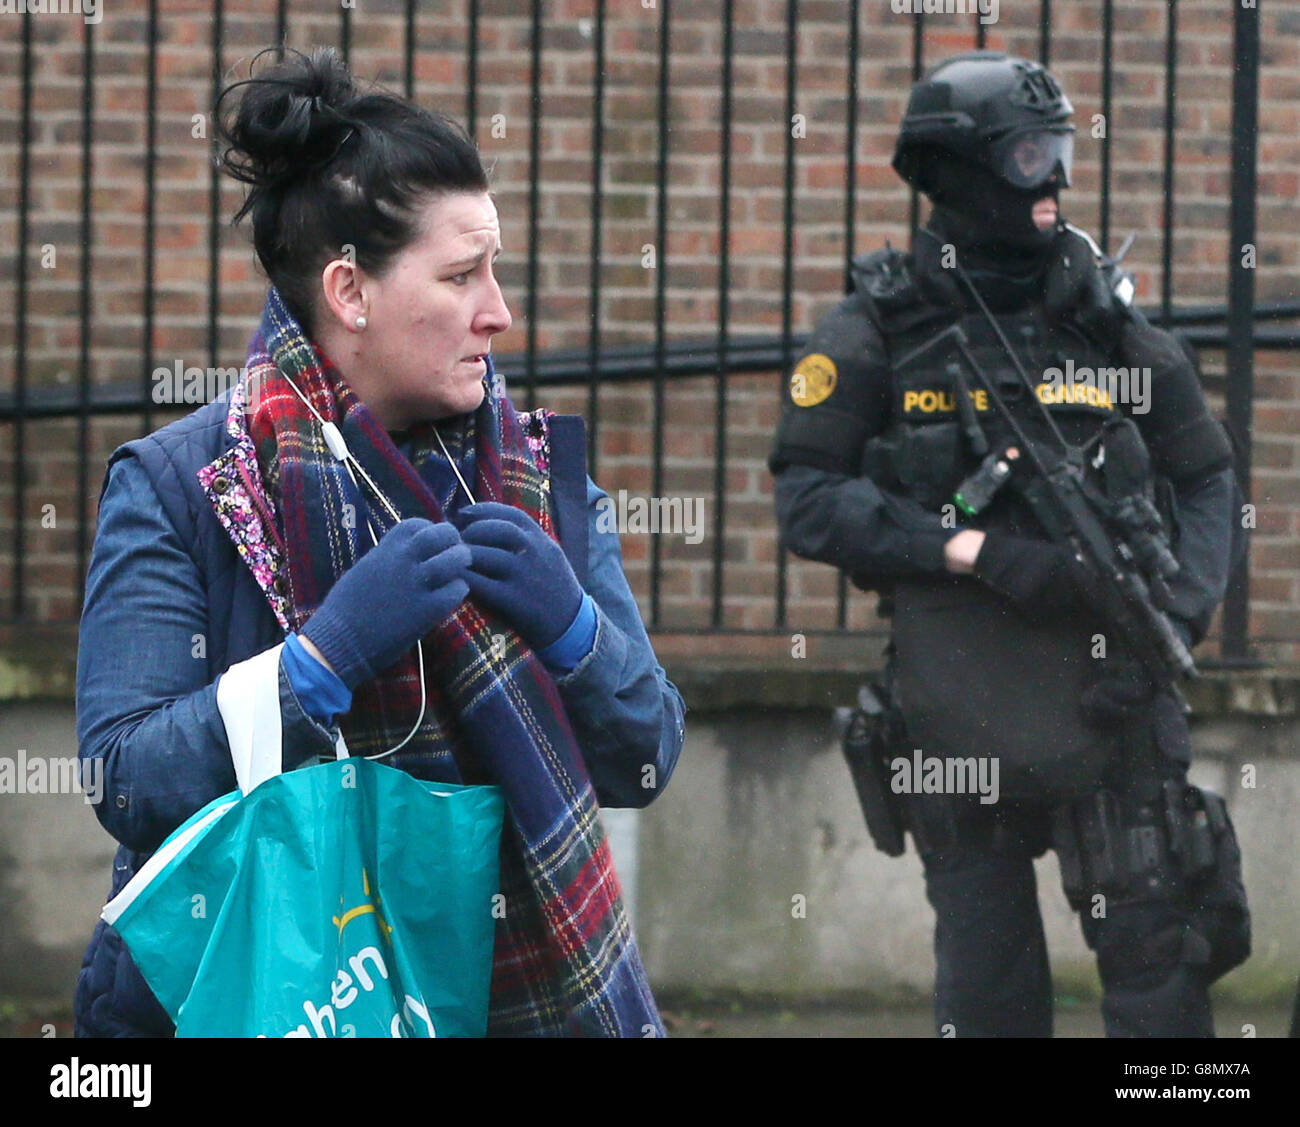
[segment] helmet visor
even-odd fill
[[[1044,184],[1059,167],[1061,186],[1069,187],[1074,141],[1073,129],[1038,129],[1011,134],[994,143],[990,153],[995,171],[1004,179],[1015,187],[1029,189]]]

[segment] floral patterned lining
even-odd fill
[[[226,421],[226,430],[235,440],[235,445],[211,463],[197,471],[197,477],[220,522],[232,539],[240,556],[249,567],[256,581],[265,594],[282,628],[289,631],[287,580],[284,555],[279,545],[272,502],[263,488],[255,448],[245,422],[245,393],[242,382],[234,386]]]
[[[530,452],[535,461],[543,480],[543,488],[550,492],[550,432],[548,422],[548,412],[544,409],[538,409],[532,412],[518,412],[518,418]]]

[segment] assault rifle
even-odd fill
[[[1147,495],[1150,478],[1149,456],[1134,424],[1126,418],[1110,426],[1099,457],[1108,465],[1104,492],[1085,479],[1085,450],[1067,443],[1004,334],[960,265],[956,268],[983,311],[1030,397],[1042,413],[1057,450],[1030,437],[973,356],[961,326],[951,325],[897,361],[900,367],[941,345],[953,349],[986,391],[990,401],[1006,423],[1017,445],[990,452],[979,469],[959,487],[955,500],[970,516],[981,509],[1014,473],[1018,491],[1052,542],[1067,548],[1092,579],[1100,615],[1130,655],[1142,665],[1157,684],[1169,688],[1183,704],[1176,682],[1197,675],[1193,658],[1167,614],[1171,596],[1168,585],[1180,568],[1169,550],[1160,517]],[[958,366],[951,367],[963,430],[978,430],[967,386]]]

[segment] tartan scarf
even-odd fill
[[[508,804],[500,855],[504,914],[496,923],[488,1035],[644,1036],[664,1034],[625,909],[592,785],[554,680],[542,663],[505,621],[469,600],[424,638],[426,715],[407,745],[384,760],[419,777],[444,782],[496,783]],[[325,444],[321,426],[288,384],[291,379],[325,420],[336,423],[353,455],[400,514],[439,521],[458,487],[447,460],[434,454],[432,425],[414,430],[409,460],[298,325],[272,286],[246,362],[251,386],[256,389],[248,425],[280,522],[286,551],[291,626],[298,631],[321,604],[332,585],[370,544],[367,515],[379,538],[394,522],[375,497],[363,497]],[[515,413],[488,362],[488,393],[476,412],[459,420],[457,463],[471,464],[474,497],[519,507],[555,537],[548,478],[547,413]],[[339,720],[351,754],[376,755],[405,739],[420,709],[419,664],[414,651],[354,692],[352,709]]]

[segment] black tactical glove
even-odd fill
[[[1055,614],[1091,605],[1093,584],[1087,570],[1068,549],[1049,542],[988,532],[975,561],[973,575],[991,589],[1009,599],[1030,615]]]
[[[1096,680],[1082,693],[1081,702],[1084,712],[1091,722],[1099,727],[1118,725],[1149,708],[1156,694],[1158,687],[1145,667],[1135,660],[1121,655],[1103,659]],[[1170,615],[1171,624],[1189,650],[1193,646],[1192,633],[1188,624],[1178,616]]]

